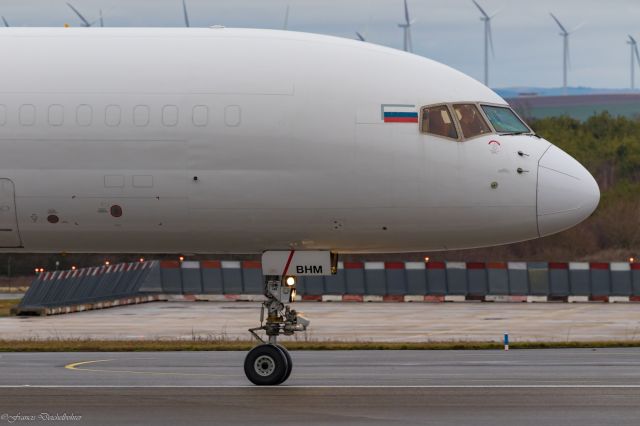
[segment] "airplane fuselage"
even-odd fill
[[[404,252],[479,247],[527,240],[564,229],[585,218],[596,206],[592,177],[572,163],[576,184],[585,186],[572,206],[542,207],[539,199],[559,197],[541,193],[540,160],[552,148],[558,164],[570,157],[535,135],[500,135],[495,131],[459,142],[420,131],[424,106],[442,104],[507,105],[496,93],[459,72],[424,58],[373,45],[328,37],[276,31],[212,29],[6,29],[0,32],[0,52],[6,60],[0,73],[0,250],[14,252],[114,252],[253,253],[268,250],[331,250],[337,252]],[[417,120],[385,120],[385,110],[416,111]],[[568,219],[541,226],[541,218],[578,211]],[[555,184],[545,186],[564,191],[569,183]],[[555,166],[545,168],[545,173],[565,173]]]

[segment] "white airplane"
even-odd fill
[[[334,253],[410,252],[481,247],[533,239],[565,230],[587,218],[599,203],[599,188],[590,173],[570,156],[537,135],[512,111],[503,99],[477,81],[442,64],[411,54],[359,41],[285,31],[214,28],[206,29],[39,29],[9,28],[0,30],[0,56],[11,59],[3,64],[0,90],[0,251],[20,253],[78,252],[107,253],[263,253],[267,318],[256,330],[266,331],[269,343],[255,347],[245,359],[245,373],[254,384],[269,385],[282,383],[292,370],[290,356],[276,341],[277,336],[304,329],[308,322],[289,309],[296,275],[329,274],[336,264]]]

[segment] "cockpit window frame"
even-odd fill
[[[530,134],[535,135],[535,132],[533,130],[511,106],[507,104],[502,104],[483,102],[478,103],[479,109],[481,113],[485,118],[485,119],[490,126],[494,133],[498,135],[507,135],[511,133],[498,132],[493,125],[486,114],[482,106],[486,106],[504,108],[509,109],[518,119],[529,131],[529,132],[522,134]]]
[[[420,107],[418,129],[420,134],[458,142],[464,142],[473,140],[488,135],[507,135],[510,133],[501,133],[496,130],[481,106],[488,106],[506,108],[511,110],[515,115],[529,131],[525,134],[535,135],[535,133],[531,128],[513,108],[507,104],[493,103],[489,102],[467,101],[458,101],[454,102],[443,102],[424,105]],[[424,110],[428,108],[440,107],[445,105],[453,121],[458,137],[452,138],[423,131],[422,127]],[[464,137],[461,125],[454,108],[454,105],[463,105],[465,104],[475,105],[485,123],[489,127],[490,132],[473,136],[469,138]]]
[[[451,104],[447,103],[437,103],[421,106],[420,109],[419,120],[418,125],[419,133],[425,135],[430,135],[430,136],[449,140],[459,142],[463,141],[460,127],[458,121],[454,115],[455,113],[452,108]],[[429,108],[442,107],[442,106],[446,107],[455,129],[457,134],[457,138],[453,138],[446,136],[428,132],[429,131],[423,131],[423,127],[424,111]]]

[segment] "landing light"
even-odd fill
[[[110,265],[110,261],[106,260],[108,261],[105,261],[105,266],[109,266]]]
[[[424,260],[425,263],[428,263],[430,261],[430,257],[425,257]]]
[[[629,263],[633,263],[635,262],[635,258],[634,257],[630,257],[629,259]]]
[[[71,270],[75,271],[77,269],[76,266],[72,266],[71,269]]]
[[[291,276],[290,276],[286,278],[286,281],[285,281],[288,286],[294,286],[296,284],[296,280],[295,277]]]
[[[141,263],[145,261],[145,259],[144,258],[140,258],[139,261],[140,263],[141,261]]]
[[[183,262],[185,258],[183,257],[185,256],[180,256],[179,259],[180,262]]]

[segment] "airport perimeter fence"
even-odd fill
[[[339,262],[337,275],[324,277],[300,277],[297,286],[299,301],[373,301],[406,302],[482,301],[529,302],[559,301],[572,302],[602,301],[613,302],[640,301],[640,264],[624,262],[602,263],[570,262],[429,262]],[[262,263],[254,261],[148,261],[66,271],[46,272],[37,277],[21,302],[18,311],[25,313],[35,312],[58,313],[167,299],[194,300],[259,300],[263,290]]]

